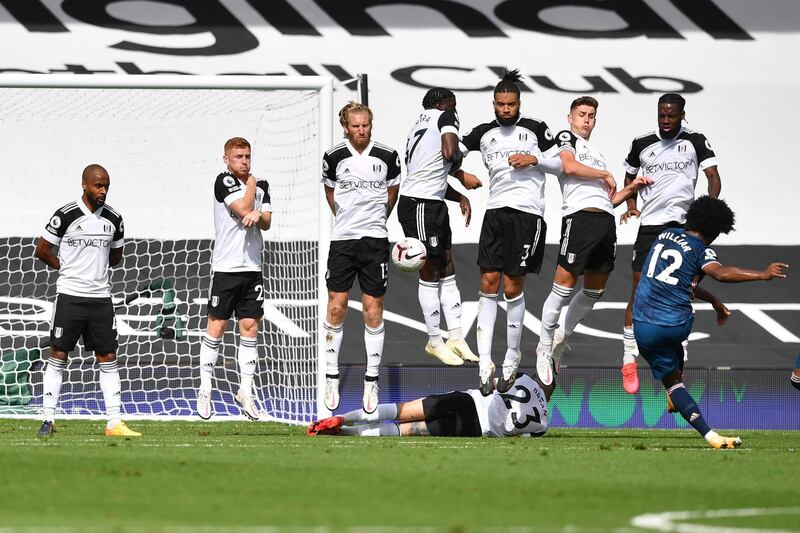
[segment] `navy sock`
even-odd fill
[[[686,389],[683,383],[681,382],[668,389],[668,393],[673,403],[680,413],[683,418],[691,425],[704,437],[711,429],[706,422],[695,401]]]

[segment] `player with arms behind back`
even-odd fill
[[[75,348],[78,338],[82,337],[86,351],[94,351],[100,369],[99,380],[108,419],[105,431],[105,436],[141,436],[139,432],[131,431],[120,417],[121,405],[121,386],[116,355],[118,344],[115,314],[110,291],[109,268],[121,264],[124,240],[124,227],[121,215],[105,203],[110,184],[108,172],[99,164],[90,164],[82,173],[83,195],[77,200],[59,208],[51,218],[36,246],[35,256],[49,266],[59,271],[50,335],[51,351],[43,377],[43,422],[38,433],[40,437],[50,437],[55,430],[54,419],[68,354]],[[58,247],[58,255],[54,254],[53,247]]]
[[[525,311],[524,288],[526,274],[539,272],[543,258],[546,230],[544,207],[545,172],[560,173],[561,169],[553,136],[544,121],[521,116],[520,90],[518,83],[521,78],[518,70],[506,71],[494,88],[493,98],[494,120],[475,127],[462,140],[462,152],[479,150],[490,177],[488,202],[479,238],[478,259],[481,274],[477,337],[478,341],[480,390],[486,395],[490,395],[495,383],[491,348],[497,312],[497,300],[501,278],[507,307],[507,346],[497,387],[500,392],[506,392],[514,381],[521,359],[520,342]]]
[[[448,365],[457,366],[465,361],[478,361],[464,339],[461,323],[461,297],[455,280],[455,269],[451,255],[452,238],[448,210],[445,200],[458,201],[468,226],[471,215],[471,207],[468,199],[448,185],[448,175],[453,173],[467,189],[479,187],[480,183],[475,176],[456,169],[460,164],[460,153],[458,149],[458,137],[459,121],[456,112],[456,97],[450,90],[440,87],[431,89],[425,95],[422,102],[424,110],[420,113],[408,136],[406,151],[406,163],[407,171],[398,205],[398,217],[406,237],[415,237],[426,245],[427,259],[419,274],[418,296],[429,338],[424,352]],[[443,343],[440,332],[440,309],[444,313],[449,335],[447,343]]]
[[[339,406],[339,352],[343,336],[343,326],[348,306],[349,291],[357,274],[361,290],[365,326],[364,337],[367,359],[362,407],[367,414],[375,411],[379,398],[378,381],[384,343],[383,303],[388,281],[389,244],[386,219],[396,203],[400,182],[400,162],[398,152],[371,139],[373,114],[369,107],[351,101],[340,110],[339,119],[347,141],[336,145],[323,155],[322,176],[327,201],[334,217],[326,277],[328,292],[327,314],[323,326],[325,333],[326,379],[324,398],[325,406],[333,412]]]
[[[237,356],[240,374],[240,387],[234,398],[249,419],[259,419],[260,410],[253,396],[253,380],[258,358],[257,341],[259,323],[263,314],[264,290],[262,269],[263,255],[263,242],[262,231],[270,228],[272,218],[271,201],[268,182],[251,176],[251,145],[245,138],[235,137],[225,142],[223,160],[227,168],[216,177],[214,185],[214,205],[215,240],[212,263],[213,276],[207,311],[207,330],[201,340],[200,359],[200,386],[197,396],[197,412],[202,419],[209,419],[213,414],[211,402],[212,380],[222,339],[229,320],[235,313],[239,325],[240,341]]]
[[[684,353],[682,343],[690,333],[694,318],[691,302],[693,295],[711,303],[716,312],[719,326],[724,324],[731,313],[726,306],[711,293],[696,285],[705,274],[720,282],[730,283],[785,278],[788,265],[781,263],[772,263],[762,271],[722,265],[710,245],[720,233],[730,233],[734,224],[734,214],[724,201],[704,195],[692,203],[686,217],[685,229],[679,226],[665,228],[657,237],[643,264],[642,276],[635,295],[633,317],[635,338],[641,355],[648,361],[654,378],[661,381],[667,392],[670,410],[675,410],[715,448],[734,448],[741,444],[740,439],[720,436],[709,427],[696,403],[684,385],[683,378]]]
[[[367,414],[359,410],[313,422],[306,431],[310,435],[414,436],[473,437],[510,437],[514,436],[535,437],[544,435],[548,428],[549,416],[547,403],[555,387],[555,382],[544,386],[539,379],[519,372],[517,378],[506,394],[495,390],[488,397],[475,389],[428,396],[408,402],[380,404],[374,414]]]
[[[635,178],[640,169],[655,182],[642,191],[642,211],[636,208],[636,193],[627,198],[627,210],[620,218],[624,222],[633,217],[639,217],[641,224],[633,247],[632,268],[633,273],[631,294],[625,313],[623,336],[623,362],[622,373],[624,390],[633,395],[640,389],[636,361],[638,352],[634,336],[632,317],[633,300],[641,274],[644,259],[656,238],[665,227],[680,225],[685,221],[687,210],[694,198],[694,190],[699,170],[703,170],[708,182],[708,195],[714,198],[719,197],[721,186],[716,157],[706,137],[702,134],[683,127],[685,100],[678,94],[668,93],[661,96],[658,101],[658,130],[635,138],[625,161],[626,176],[624,184],[629,185]]]

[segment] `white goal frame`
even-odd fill
[[[177,75],[170,74],[129,76],[108,74],[80,76],[66,74],[36,75],[3,74],[0,78],[0,88],[61,89],[152,89],[269,90],[319,90],[319,153],[321,166],[321,157],[333,144],[334,113],[333,104],[334,78],[327,76],[255,76],[233,75],[229,76]],[[324,336],[322,325],[327,309],[327,290],[325,277],[332,219],[322,185],[318,193],[319,227],[317,290],[316,358],[317,364],[315,380],[317,417],[330,416],[324,405],[325,360],[322,340]],[[131,418],[169,420],[195,419],[195,416],[153,416],[141,415],[125,415]],[[102,418],[101,415],[66,415],[59,414],[58,418]],[[12,418],[34,418],[38,415],[24,414],[20,415],[11,414],[0,416]],[[43,206],[42,219],[46,220],[50,210],[58,206]],[[242,419],[236,416],[216,417],[220,421]],[[265,233],[265,240],[269,241],[269,233]],[[8,232],[1,232],[3,237]]]

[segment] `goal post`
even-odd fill
[[[56,272],[33,258],[35,243],[55,209],[81,196],[80,174],[89,163],[103,164],[111,177],[108,203],[124,217],[126,241],[122,266],[112,269],[111,288],[117,315],[124,416],[193,418],[195,395],[199,382],[199,340],[204,332],[213,245],[213,180],[223,169],[223,142],[234,136],[246,137],[253,147],[253,175],[269,180],[273,213],[272,228],[264,233],[265,314],[260,329],[256,392],[266,419],[305,424],[317,415],[317,390],[322,357],[319,340],[325,309],[325,275],[331,219],[320,182],[321,155],[333,144],[333,79],[328,77],[46,75],[0,76],[0,144],[4,150],[0,170],[9,188],[0,205],[0,416],[37,416],[41,408],[41,378],[55,290]],[[70,356],[59,403],[59,416],[103,416],[104,411],[93,354],[83,352],[82,341]],[[218,359],[212,401],[217,420],[242,416],[233,399],[239,383],[236,359],[238,331],[229,324]]]

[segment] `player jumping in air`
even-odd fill
[[[635,295],[633,310],[634,331],[640,354],[648,361],[654,378],[661,381],[667,392],[671,409],[675,410],[715,448],[734,448],[741,444],[740,438],[720,436],[709,427],[696,403],[684,385],[683,378],[684,353],[682,343],[689,336],[694,318],[691,302],[693,295],[712,304],[720,326],[726,322],[730,312],[720,300],[696,284],[706,275],[725,283],[767,280],[786,277],[787,264],[774,262],[761,271],[722,265],[710,245],[721,233],[729,233],[734,227],[734,214],[724,201],[704,195],[692,203],[687,211],[685,227],[677,226],[664,228],[657,236],[654,244],[643,263],[642,276]]]

